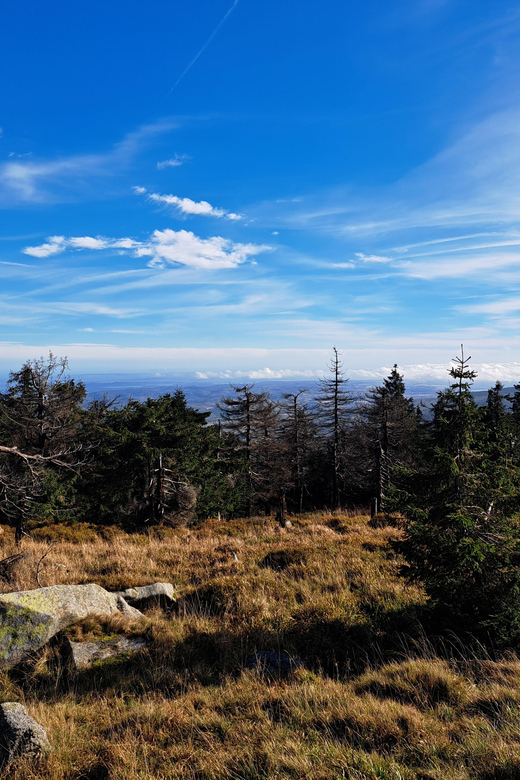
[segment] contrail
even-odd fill
[[[179,77],[167,94],[167,98],[178,85],[199,58],[204,52],[220,29],[239,2],[239,0],[234,0],[233,4],[226,13],[205,43]]]

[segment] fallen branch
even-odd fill
[[[39,577],[40,569],[41,565],[53,546],[56,544],[56,541],[51,541],[46,551],[40,559],[39,559],[36,570],[36,579],[37,583],[40,588],[42,587]]]

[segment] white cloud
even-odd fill
[[[135,248],[139,246],[139,242],[133,240],[129,238],[125,238],[121,239],[118,239],[111,241],[110,246],[114,248],[125,249],[131,249]]]
[[[96,302],[84,302],[73,301],[69,302],[57,302],[46,304],[48,310],[72,315],[81,314],[91,314],[119,318],[126,318],[138,316],[144,313],[136,309],[128,309],[116,308],[100,304]]]
[[[142,187],[133,187],[137,195],[146,194],[150,201],[174,207],[180,213],[186,215],[193,215],[223,218],[232,221],[236,221],[242,219],[242,215],[231,212],[221,208],[213,207],[208,201],[202,201],[196,202],[189,198],[182,198],[172,195],[164,195],[156,193],[147,193],[146,189]]]
[[[109,244],[105,239],[99,238],[94,238],[85,236],[83,237],[73,237],[69,239],[69,243],[73,248],[84,249],[90,249],[95,250],[106,249]]]
[[[401,253],[407,253],[409,249],[414,249],[418,247],[426,247],[428,246],[453,242],[465,241],[470,239],[486,237],[492,237],[506,235],[508,235],[503,233],[494,231],[492,232],[486,232],[474,233],[466,235],[451,236],[408,244],[403,246],[394,247],[394,251]],[[512,238],[518,238],[518,233],[510,234]]]
[[[280,379],[303,378],[313,380],[320,378],[327,372],[323,370],[272,369],[266,366],[265,368],[246,371],[238,370],[233,371],[229,370],[210,372],[203,372],[197,371],[196,376],[200,379],[226,379],[230,380],[237,379],[250,379],[254,380],[269,379],[275,380]]]
[[[102,237],[95,238],[86,236],[66,238],[62,236],[52,237],[39,246],[25,247],[22,252],[33,257],[43,258],[62,253],[68,249],[81,250],[104,250],[117,249],[121,251],[130,250],[136,257],[150,257],[148,267],[163,268],[169,265],[179,265],[199,269],[214,269],[232,268],[244,263],[255,255],[270,250],[271,246],[237,243],[217,236],[206,239],[200,238],[190,231],[165,229],[164,231],[156,230],[147,241],[136,241],[130,238],[113,239]]]
[[[138,256],[151,256],[150,267],[164,267],[170,264],[177,264],[200,269],[212,269],[233,268],[245,262],[251,257],[261,252],[269,251],[270,247],[264,245],[244,244],[236,243],[218,236],[207,239],[199,238],[191,232],[183,230],[177,231],[167,229],[163,231],[155,230],[150,240],[137,251]]]
[[[55,236],[49,238],[47,242],[38,246],[32,247],[26,247],[22,250],[24,254],[40,258],[43,258],[62,253],[66,249],[67,243],[65,237],[61,236]]]
[[[500,380],[503,384],[511,384],[520,381],[520,362],[486,363],[471,363],[471,368],[477,372],[477,384],[485,383],[492,384]],[[442,364],[425,363],[427,364],[401,365],[398,370],[404,375],[406,381],[438,381],[447,386],[452,381],[448,374],[449,366]],[[391,368],[387,366],[378,370],[381,376],[389,375]]]
[[[178,167],[182,165],[187,160],[191,159],[189,155],[184,154],[180,155],[176,153],[173,158],[172,158],[157,162],[157,169],[161,170],[170,167]]]
[[[356,255],[359,259],[366,263],[388,263],[392,261],[392,258],[384,256],[376,255],[366,255],[362,253],[357,252]]]
[[[460,310],[470,313],[477,313],[487,314],[493,316],[500,316],[508,314],[512,312],[520,311],[520,297],[512,298],[466,305],[460,306]]]

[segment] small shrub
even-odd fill
[[[47,525],[35,528],[30,531],[31,537],[36,540],[50,542],[58,542],[63,541],[75,543],[92,543],[100,538],[99,529],[88,523],[76,523],[71,525],[59,524]]]

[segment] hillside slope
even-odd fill
[[[88,619],[70,631],[76,640],[124,633],[145,636],[149,648],[138,656],[70,675],[55,666],[49,652],[30,669],[2,675],[2,700],[22,701],[31,715],[45,726],[55,752],[38,763],[13,764],[4,775],[12,780],[131,780],[305,778],[320,780],[331,778],[478,778],[482,779],[520,777],[520,664],[514,657],[496,661],[470,653],[454,641],[438,645],[444,652],[437,658],[421,627],[424,595],[399,577],[400,562],[389,544],[403,532],[391,526],[372,528],[366,515],[321,513],[293,520],[292,527],[281,530],[270,518],[229,522],[209,521],[197,529],[153,529],[148,536],[131,536],[115,530],[77,526],[40,529],[38,539],[23,540],[23,557],[2,581],[3,591],[33,587],[36,564],[47,553],[39,569],[42,585],[93,581],[111,590],[160,580],[173,582],[181,594],[175,611],[168,615],[156,610],[137,621]],[[286,654],[303,662],[286,677],[247,667],[253,654],[260,651]],[[3,529],[1,558],[15,551],[9,529]]]

